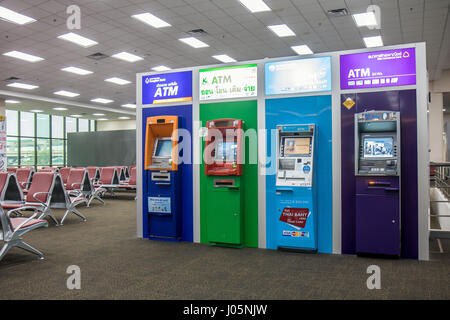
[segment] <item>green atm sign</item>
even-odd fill
[[[199,78],[200,100],[202,101],[220,99],[226,99],[252,97],[256,97],[257,93],[257,65],[255,64],[248,65],[234,66],[209,69],[204,69],[199,71],[200,76]]]

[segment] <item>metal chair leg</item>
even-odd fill
[[[0,262],[6,254],[11,248],[12,247],[8,244],[10,243],[5,243],[0,251]]]
[[[38,255],[41,260],[45,258],[44,257],[42,253],[38,250],[34,248],[28,244],[22,241],[21,241],[17,243],[16,246],[24,250],[34,254]]]

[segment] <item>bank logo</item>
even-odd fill
[[[409,58],[410,56],[408,51],[405,51],[403,54],[403,58]]]

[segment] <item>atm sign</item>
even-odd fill
[[[304,228],[309,214],[309,209],[307,208],[284,208],[282,213],[280,217],[280,221],[284,222],[297,227]]]

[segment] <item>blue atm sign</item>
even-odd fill
[[[192,101],[192,71],[186,71],[182,72],[170,73],[156,75],[144,76],[142,78],[142,105],[149,104],[172,103]]]

